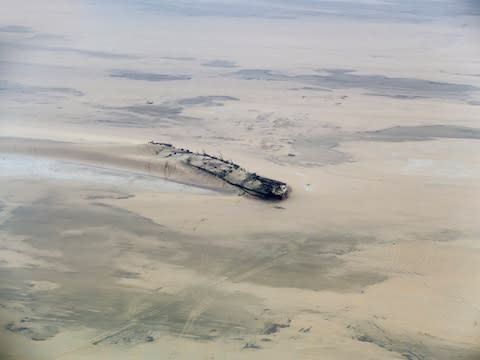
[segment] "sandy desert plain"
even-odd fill
[[[475,1],[296,1],[224,2],[80,1],[5,1],[0,16],[0,359],[432,359],[480,359],[480,8]],[[292,189],[289,199],[279,202],[259,201],[203,174],[179,166],[167,169],[147,141],[156,140],[228,158],[255,172],[288,183]]]

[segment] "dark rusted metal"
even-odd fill
[[[263,199],[270,200],[284,200],[288,195],[290,188],[286,183],[260,176],[255,173],[249,172],[235,163],[204,153],[194,153],[186,149],[179,149],[170,144],[166,143],[151,141],[149,144],[156,146],[155,154],[167,158],[175,158],[187,165],[216,177],[250,194]]]

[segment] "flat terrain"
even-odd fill
[[[480,359],[480,82],[480,10],[475,2],[419,1],[412,10],[399,3],[363,2],[268,2],[177,4],[130,1],[113,3],[6,1],[0,24],[0,359],[394,359],[423,360]],[[233,160],[253,172],[289,183],[292,195],[283,202],[260,202],[214,179],[173,163],[166,166],[145,144],[152,139]]]

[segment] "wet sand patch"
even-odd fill
[[[213,106],[223,106],[225,102],[232,101],[239,101],[239,98],[230,96],[222,95],[212,95],[208,96],[200,96],[189,98],[184,98],[177,101],[178,104],[183,105],[192,105]]]
[[[177,192],[190,191],[202,193],[211,193],[208,190],[165,180],[156,176],[122,169],[105,167],[60,160],[12,155],[4,155],[0,160],[0,178],[19,178],[36,179],[41,178],[69,182],[73,181],[78,183],[91,184],[96,187],[107,186],[110,190],[115,189],[119,192],[134,191],[164,191]]]
[[[173,74],[167,74],[151,73],[139,71],[129,70],[114,70],[110,72],[110,77],[117,78],[124,78],[130,80],[150,81],[157,82],[170,81],[189,80],[193,79],[191,75],[176,74],[172,75]]]
[[[252,283],[272,287],[284,287],[345,292],[358,292],[365,286],[383,281],[386,277],[366,271],[349,270],[343,256],[375,241],[372,237],[333,233],[318,237],[299,234],[253,234],[224,242],[220,239],[211,239],[179,233],[139,215],[113,206],[89,201],[71,203],[54,194],[29,205],[16,206],[0,229],[8,238],[21,237],[34,249],[44,251],[39,255],[24,248],[27,255],[49,262],[53,267],[36,266],[12,269],[0,267],[4,281],[0,290],[0,302],[9,308],[21,303],[23,308],[18,318],[7,330],[35,339],[47,339],[67,328],[94,328],[99,335],[89,340],[91,344],[140,344],[166,333],[199,340],[211,340],[221,337],[238,341],[240,348],[250,336],[264,332],[269,323],[277,323],[274,313],[261,317],[264,308],[263,300],[247,293],[222,289],[222,284]],[[146,275],[155,277],[158,288],[147,288],[135,285],[153,281]],[[31,284],[48,284],[58,284],[36,292]],[[171,289],[162,289],[171,279],[176,279],[178,286]],[[182,283],[180,272],[189,270],[188,282]],[[144,257],[150,261],[135,263],[135,259]],[[22,326],[21,319],[26,317],[31,319]],[[168,268],[159,264],[172,264]]]
[[[356,333],[355,337],[359,342],[372,344],[388,351],[397,353],[403,358],[407,360],[424,360],[429,359],[448,360],[452,359],[467,360],[474,360],[480,358],[480,348],[470,347],[460,344],[454,344],[427,334],[394,334],[390,332],[374,322],[370,321],[361,325],[353,327],[353,331]]]
[[[417,96],[423,98],[432,98],[456,100],[461,100],[468,99],[469,95],[480,90],[478,87],[468,84],[453,83],[434,81],[420,78],[406,77],[391,77],[383,75],[371,74],[358,74],[355,70],[347,69],[319,69],[316,73],[291,75],[264,69],[242,69],[225,75],[227,76],[245,80],[279,81],[286,82],[292,82],[309,84],[329,89],[363,89],[367,90],[371,93],[387,94],[391,96]]]
[[[215,60],[211,60],[201,64],[201,65],[206,67],[223,68],[234,68],[239,66],[233,61],[227,60],[223,60],[217,59]]]
[[[236,246],[222,244],[220,240],[205,242],[204,239],[174,232],[150,220],[121,209],[96,203],[80,207],[58,205],[47,199],[28,206],[18,207],[12,211],[12,217],[5,222],[1,228],[9,234],[27,237],[29,245],[46,250],[62,249],[63,257],[61,263],[72,268],[84,268],[77,258],[88,258],[89,271],[113,266],[112,259],[127,251],[136,242],[135,251],[142,253],[154,261],[160,261],[186,267],[207,275],[225,276],[232,282],[250,282],[277,287],[292,287],[319,290],[357,291],[366,286],[385,280],[387,276],[363,271],[343,271],[346,263],[342,256],[356,250],[360,246],[374,242],[374,238],[343,234],[335,234],[308,236],[297,234],[285,234],[251,235],[238,241]],[[109,229],[114,230],[117,235],[115,240],[105,233]],[[171,244],[171,246],[151,246],[156,243]],[[80,232],[71,231],[81,228]],[[143,242],[137,243],[140,237]]]
[[[152,255],[164,258],[169,258],[172,263],[191,268],[203,274],[222,276],[226,276],[228,280],[234,283],[247,282],[273,287],[298,288],[319,291],[329,290],[343,292],[356,292],[367,286],[384,281],[389,277],[385,275],[372,272],[349,269],[348,262],[342,256],[357,250],[361,246],[365,246],[374,242],[374,238],[338,233],[310,236],[302,234],[269,233],[271,234],[252,234],[247,237],[237,239],[238,244],[230,247],[222,245],[220,241],[214,243],[200,243],[186,239],[177,251],[182,253],[181,257],[175,256],[171,249],[162,255]]]
[[[421,125],[417,126],[399,126],[361,133],[357,133],[357,135],[361,140],[370,141],[388,141],[392,142],[413,141],[421,141],[432,140],[436,138],[457,139],[472,139],[476,140],[480,139],[480,129],[462,126],[448,125]]]
[[[256,332],[259,325],[254,317],[262,308],[261,301],[252,296],[240,293],[224,293],[214,285],[180,286],[179,291],[171,294],[160,291],[146,291],[116,282],[119,277],[133,280],[141,278],[143,274],[117,269],[126,254],[151,253],[156,262],[169,262],[168,258],[160,257],[156,248],[169,243],[174,252],[182,254],[182,235],[168,230],[152,221],[127,211],[99,204],[76,205],[59,203],[58,196],[36,202],[30,206],[21,206],[14,209],[9,219],[0,227],[0,231],[13,239],[14,234],[26,237],[25,243],[44,251],[44,255],[35,257],[53,263],[68,265],[68,270],[60,271],[39,266],[11,269],[0,267],[4,281],[0,290],[0,302],[9,308],[20,302],[25,309],[21,312],[22,316],[32,318],[22,326],[20,320],[7,326],[7,330],[24,335],[34,340],[47,339],[66,327],[85,327],[97,329],[102,333],[91,343],[143,343],[148,336],[170,333],[201,339],[210,339],[212,335],[236,337]],[[49,251],[60,251],[61,256],[53,258],[48,256]],[[38,284],[44,291],[34,291],[30,284]],[[47,282],[57,284],[46,289]]]
[[[480,129],[471,127],[451,125],[435,124],[436,125],[396,126],[372,131],[354,132],[344,132],[336,130],[326,134],[308,137],[304,136],[298,136],[292,140],[292,145],[294,157],[286,156],[279,158],[280,163],[286,163],[295,164],[303,166],[316,166],[335,165],[354,161],[354,155],[338,149],[341,144],[351,142],[405,142],[432,141],[438,139],[453,139],[480,140]]]
[[[337,148],[342,140],[342,135],[337,135],[333,134],[331,135],[321,136],[313,138],[301,137],[295,139],[292,146],[293,146],[295,157],[287,157],[281,160],[284,162],[297,164],[308,167],[311,166],[318,166],[335,165],[353,161],[353,156],[338,149]]]

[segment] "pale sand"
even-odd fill
[[[296,169],[278,167],[274,173],[292,185],[294,192],[286,202],[270,203],[233,195],[177,193],[122,187],[89,179],[36,178],[17,180],[2,177],[2,256],[6,292],[3,296],[4,322],[30,317],[41,329],[34,333],[4,333],[8,351],[21,357],[70,358],[136,358],[140,355],[183,358],[229,354],[244,358],[328,356],[347,359],[359,353],[374,358],[396,358],[407,351],[442,358],[468,356],[476,348],[479,291],[476,285],[478,269],[478,200],[467,195],[478,192],[477,175],[444,176],[442,172],[425,177],[424,169],[409,166],[409,155],[402,151],[408,159],[381,159],[383,152],[371,151],[364,145],[354,151],[363,161],[330,168],[320,168]],[[108,156],[135,160],[125,161],[123,169],[141,169],[143,146],[101,146],[90,144],[90,155],[83,158],[80,145],[30,141],[38,157],[44,150],[72,154],[70,162],[94,163],[93,152],[98,151],[98,164],[108,168]],[[449,154],[440,155],[441,143],[436,152],[441,162],[462,164],[451,149],[462,149],[464,141],[449,141]],[[290,319],[291,325],[272,335],[261,334],[271,321],[284,324]],[[398,143],[379,144],[393,154]],[[43,327],[49,324],[55,329],[51,338]],[[246,343],[257,344],[261,349],[243,349]],[[30,337],[45,336],[46,340],[33,342]],[[141,345],[149,335],[155,342]],[[31,285],[47,281],[48,286]],[[312,327],[306,334],[298,330]],[[382,172],[375,171],[382,162]]]
[[[352,68],[360,73],[479,86],[480,67],[476,18],[414,23],[344,20],[289,22],[287,27],[279,20],[185,18],[163,19],[168,26],[158,28],[157,18],[146,17],[141,23],[125,17],[121,26],[80,5],[57,3],[41,8],[18,0],[8,15],[0,14],[0,24],[23,24],[39,34],[61,34],[70,40],[39,40],[38,46],[56,46],[57,50],[14,49],[2,55],[11,63],[2,75],[7,81],[38,87],[7,92],[0,100],[0,241],[0,355],[10,359],[480,359],[480,256],[478,215],[480,211],[480,141],[476,138],[480,108],[478,91],[432,92],[430,98],[403,99],[390,93],[370,96],[380,90],[369,82],[366,89],[344,88],[337,82],[329,82],[330,91],[308,90],[321,85],[292,81],[243,80],[222,75],[243,69],[265,69],[293,77],[323,68]],[[288,183],[293,190],[288,200],[272,204],[240,195],[233,188],[178,164],[173,172],[165,172],[165,162],[156,158],[146,143],[153,139],[231,159],[250,170]],[[192,80],[150,82],[107,76],[115,68],[171,75],[192,75]],[[111,58],[57,49],[64,47],[137,55],[141,58]],[[229,96],[237,98],[216,107],[200,96]],[[16,41],[32,35],[2,33],[3,41]],[[206,63],[234,66],[214,59],[230,60],[239,68],[202,66]],[[57,94],[65,87],[80,90],[85,95]],[[444,124],[439,139],[427,135]],[[397,126],[406,127],[400,133],[386,129]],[[364,132],[381,130],[375,139]],[[58,24],[59,19],[70,19],[69,26]],[[187,104],[180,114],[175,112],[180,103]],[[111,32],[102,32],[105,20]],[[47,13],[49,21],[36,16]],[[82,22],[73,21],[80,12]]]

